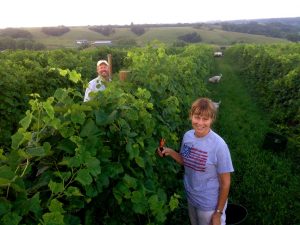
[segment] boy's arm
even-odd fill
[[[221,173],[223,174],[219,174],[220,186],[220,191],[217,206],[216,210],[212,217],[212,224],[219,224],[221,215],[224,213],[224,209],[226,202],[227,201],[230,187],[231,179],[230,173]]]
[[[180,154],[174,150],[170,148],[166,147],[163,147],[163,150],[161,151],[158,149],[157,151],[160,157],[167,156],[168,156],[172,157],[175,161],[181,165],[183,165],[183,159],[181,155],[182,154]]]

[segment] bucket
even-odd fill
[[[226,224],[228,225],[232,225],[241,224],[246,218],[248,213],[246,208],[244,206],[237,204],[229,203],[227,204],[226,213]]]
[[[287,138],[282,135],[275,133],[270,132],[266,133],[262,148],[272,150],[277,152],[285,150],[287,143]]]

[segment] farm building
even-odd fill
[[[103,45],[111,45],[112,43],[112,41],[108,40],[100,40],[92,42],[92,45],[98,46]]]
[[[89,43],[88,40],[84,39],[82,40],[76,40],[76,44],[80,45],[84,45]]]

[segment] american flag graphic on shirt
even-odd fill
[[[196,171],[203,172],[205,172],[206,168],[206,164],[208,156],[208,153],[202,150],[191,147],[186,144],[184,144],[183,147],[181,154],[184,160],[184,166],[188,167]]]

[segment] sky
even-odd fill
[[[108,25],[151,24],[176,23],[189,23],[208,22],[245,19],[277,18],[292,17],[300,17],[300,0],[105,0],[107,1],[99,0],[2,0],[0,4],[0,28],[17,27],[37,27],[60,26],[60,25],[69,26]]]

